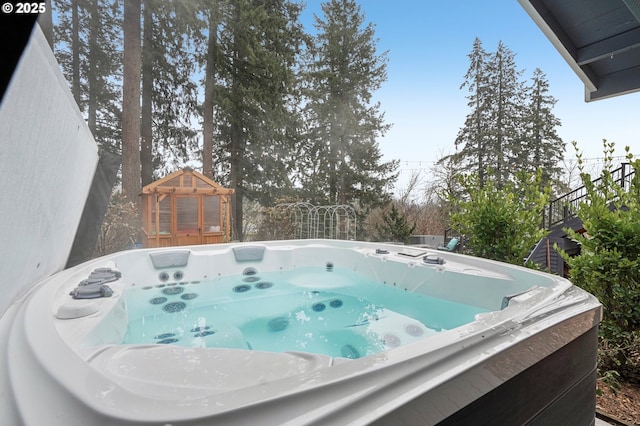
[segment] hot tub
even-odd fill
[[[11,306],[0,322],[0,333],[6,342],[1,358],[5,361],[0,372],[0,411],[5,424],[49,425],[128,424],[188,425],[355,424],[564,424],[588,425],[594,423],[597,330],[602,308],[596,299],[563,278],[511,265],[435,250],[375,243],[317,240],[305,240],[132,250],[93,260],[47,278]]]
[[[99,206],[106,207],[103,160],[41,30],[35,27],[0,106],[0,127],[12,142],[3,147],[0,164],[6,178],[0,212],[0,290],[0,425],[208,425],[341,424],[588,425],[594,422],[597,331],[602,309],[596,299],[561,278],[499,263],[444,252],[373,243],[313,240],[238,244],[126,251],[63,269],[95,246],[94,231],[100,224]]]

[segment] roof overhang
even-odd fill
[[[585,86],[585,98],[587,102],[629,93],[640,91],[640,0],[518,0],[523,7],[582,81]]]

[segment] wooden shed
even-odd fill
[[[234,190],[225,188],[203,175],[187,167],[150,184],[142,188],[142,242],[144,247],[159,247],[230,242],[230,202]]]

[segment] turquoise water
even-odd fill
[[[472,321],[477,313],[486,311],[479,308],[408,292],[396,287],[367,280],[352,271],[336,269],[306,268],[289,271],[263,273],[248,267],[244,275],[203,281],[175,282],[129,289],[125,294],[129,321],[123,344],[172,344],[190,347],[215,347],[249,349],[277,352],[300,351],[349,358],[357,358],[422,339]]]

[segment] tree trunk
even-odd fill
[[[476,68],[475,88],[476,98],[475,112],[476,118],[475,123],[476,127],[477,149],[478,176],[480,188],[483,188],[485,181],[485,167],[484,163],[485,149],[483,142],[483,133],[480,114],[481,108],[481,89],[479,79],[482,71],[479,65]]]
[[[241,94],[241,76],[240,70],[242,66],[241,62],[246,59],[245,49],[238,33],[245,30],[240,27],[240,11],[237,5],[234,14],[234,18],[233,63],[234,74],[231,89],[231,104],[230,143],[229,147],[230,151],[230,182],[231,188],[236,189],[232,203],[232,219],[234,222],[234,228],[236,232],[236,239],[243,241],[243,209],[244,187],[245,176],[242,165],[243,157],[245,154],[245,143],[243,131],[244,126],[243,111],[243,106],[244,100]]]
[[[79,30],[79,11],[78,0],[72,0],[71,6],[72,12],[72,32],[71,36],[72,64],[72,93],[80,109],[82,110],[80,103],[81,99],[80,80],[80,53]]]
[[[336,204],[338,195],[338,173],[337,164],[338,158],[337,140],[338,136],[335,128],[337,125],[335,120],[329,124],[330,128],[329,141],[329,152],[328,150],[329,157],[328,161],[329,171],[329,204]]]
[[[142,72],[142,91],[141,144],[140,155],[141,167],[142,187],[150,184],[153,180],[153,148],[152,107],[153,85],[152,59],[153,55],[153,13],[150,1],[145,1],[143,12],[143,20]]]
[[[94,136],[96,132],[97,96],[98,78],[97,74],[96,57],[99,53],[97,43],[97,33],[100,27],[100,20],[97,11],[97,5],[90,5],[91,9],[89,12],[89,21],[90,23],[88,44],[89,50],[88,60],[89,59],[87,78],[88,90],[87,108],[88,106],[88,127]]]
[[[240,124],[236,121],[233,122],[231,132],[230,157],[230,185],[235,191],[234,197],[232,203],[232,219],[234,223],[234,228],[236,232],[236,239],[242,241],[243,237],[243,199],[244,193],[242,168],[240,162],[244,151],[243,147],[242,134]],[[239,119],[236,116],[235,120]]]
[[[347,187],[346,183],[345,178],[347,171],[347,166],[344,157],[341,155],[339,159],[337,159],[339,162],[339,168],[340,172],[339,177],[339,183],[338,190],[339,194],[338,203],[343,205],[347,204]],[[340,142],[341,152],[345,152],[349,150],[346,147],[346,137],[344,133],[340,137]]]
[[[212,5],[209,20],[209,30],[207,50],[207,56],[205,80],[205,87],[203,111],[203,149],[202,154],[203,170],[203,174],[213,180],[213,166],[212,162],[213,152],[213,108],[215,84],[216,72],[216,61],[215,63],[217,44],[217,23],[215,5]]]
[[[122,132],[122,155],[123,159],[122,172],[122,185],[124,195],[129,202],[136,202],[140,188],[140,108],[141,52],[140,29],[140,0],[124,0],[124,60],[123,83]]]

